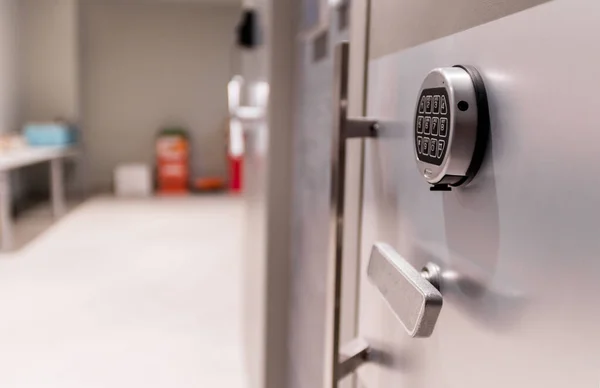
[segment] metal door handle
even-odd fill
[[[442,307],[443,301],[442,295],[438,289],[440,273],[439,268],[433,264],[428,264],[421,273],[417,270],[388,244],[376,243],[372,250],[368,267],[368,276],[370,280],[378,289],[387,303],[410,335],[414,337],[428,337],[432,334]]]

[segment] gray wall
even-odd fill
[[[60,118],[78,122],[80,118],[80,78],[78,0],[19,0],[17,17],[18,45],[17,59],[19,63],[18,92],[18,102],[19,106],[18,123],[19,130],[26,122],[37,121],[49,121]],[[15,180],[14,191],[19,202],[27,201],[30,195],[36,196],[49,194],[48,175],[48,166],[43,164],[20,169],[12,174]],[[68,168],[66,177],[69,194],[81,194],[81,184],[82,169]]]
[[[21,72],[19,87],[20,91],[20,123],[30,121],[46,121],[61,118],[75,120],[79,119],[79,82],[78,21],[78,0],[19,0],[19,15],[18,19],[19,39],[19,57]]]
[[[135,162],[152,163],[154,158],[154,141],[158,129],[166,125],[182,125],[190,131],[193,149],[192,170],[193,175],[226,175],[225,142],[225,124],[228,116],[226,86],[232,75],[234,29],[239,19],[239,8],[232,6],[213,6],[185,3],[144,3],[85,0],[82,6],[83,105],[85,140],[91,189],[105,189],[109,187],[114,167],[120,163]]]
[[[12,132],[18,128],[18,105],[17,96],[18,92],[16,79],[18,74],[17,49],[17,43],[16,18],[17,12],[16,1],[12,0],[0,0],[0,133]]]

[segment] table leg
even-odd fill
[[[9,171],[0,171],[0,229],[1,237],[0,241],[2,251],[10,251],[13,247],[13,236],[12,211],[11,204],[12,200],[11,193],[11,188],[10,175]]]
[[[64,161],[62,158],[52,159],[50,163],[51,167],[51,190],[53,214],[55,218],[59,218],[65,214],[66,210],[65,192],[64,171]]]

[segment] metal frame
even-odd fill
[[[363,118],[351,119],[347,118],[348,94],[349,59],[350,46],[348,42],[343,42],[336,47],[335,54],[334,98],[335,108],[338,112],[335,118],[332,134],[331,187],[330,221],[329,236],[329,274],[333,277],[329,283],[331,287],[329,305],[333,307],[328,322],[332,337],[327,356],[331,365],[332,373],[327,378],[326,385],[333,388],[337,388],[339,379],[350,373],[348,366],[347,358],[340,357],[340,332],[343,254],[344,211],[345,195],[346,155],[347,149],[346,140],[350,138],[370,138],[377,136],[379,125],[377,121]],[[363,356],[352,357],[354,358],[352,371],[366,360],[367,346],[364,350]]]

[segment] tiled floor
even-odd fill
[[[242,363],[241,316],[241,250],[243,206],[238,199],[219,197],[174,199],[124,200],[101,198],[87,202],[20,251],[0,256],[0,388],[97,388],[153,388],[241,388],[245,386]]]

